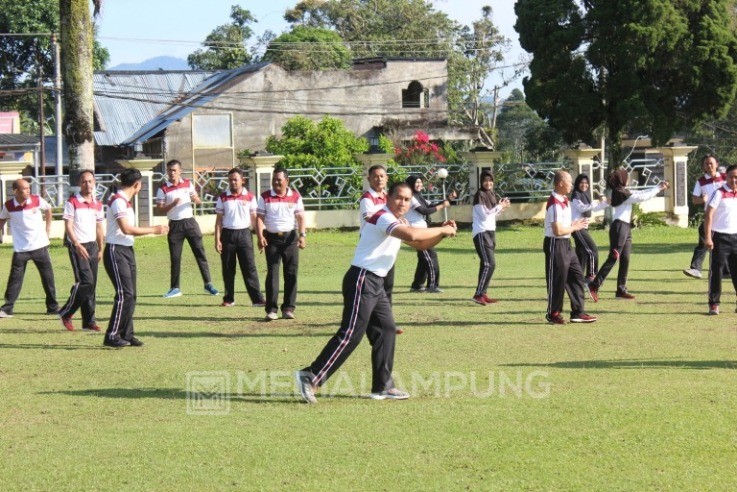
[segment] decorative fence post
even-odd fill
[[[136,215],[136,225],[144,227],[150,226],[154,224],[153,215],[153,201],[154,197],[153,172],[154,167],[161,163],[161,159],[121,159],[115,161],[126,168],[136,168],[141,172],[142,178],[142,184],[141,189],[134,200]]]
[[[249,182],[247,187],[251,193],[259,197],[262,192],[271,189],[271,179],[274,166],[285,156],[279,155],[258,155],[246,157],[243,161],[250,169],[251,182]]]
[[[501,159],[502,153],[497,151],[477,150],[466,152],[460,152],[461,157],[471,165],[471,169],[469,171],[469,194],[472,198],[478,189],[480,173],[487,169],[493,173],[494,163],[499,161]]]
[[[0,206],[14,195],[12,188],[13,182],[22,177],[21,171],[32,163],[21,161],[4,162],[0,161]],[[6,231],[0,231],[1,235]]]
[[[601,149],[587,148],[576,148],[564,151],[564,155],[572,161],[571,175],[574,180],[580,174],[586,174],[589,178],[590,185],[589,190],[590,198],[593,199],[593,193],[595,187],[602,191],[605,187],[605,178],[600,171],[598,176],[594,176],[595,169],[603,169],[599,162],[593,159],[601,154]]]
[[[665,179],[671,183],[671,188],[665,194],[670,197],[666,202],[666,211],[672,213],[676,218],[678,227],[688,227],[688,200],[689,192],[687,178],[687,173],[688,155],[698,147],[694,146],[667,146],[665,147],[658,147],[657,150],[662,153],[665,163]]]

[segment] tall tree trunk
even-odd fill
[[[64,130],[68,145],[70,160],[70,176],[82,170],[94,170],[93,97],[93,32],[89,4],[89,0],[59,0],[60,10],[63,91],[65,103]]]

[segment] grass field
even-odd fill
[[[477,276],[477,260],[468,230],[439,246],[443,295],[408,293],[416,258],[410,249],[400,252],[396,276],[395,317],[406,333],[398,338],[395,370],[399,385],[414,395],[404,402],[369,401],[370,351],[365,341],[318,396],[319,404],[308,407],[294,393],[291,371],[310,363],[336,328],[341,310],[340,282],[352,256],[357,232],[313,232],[301,257],[297,320],[262,323],[263,310],[251,307],[240,281],[234,308],[219,308],[221,298],[205,295],[192,255],[186,248],[183,263],[183,297],[166,301],[161,296],[168,288],[168,255],[164,238],[139,238],[136,247],[140,278],[135,332],[147,345],[119,350],[102,348],[102,334],[63,331],[58,319],[44,315],[43,295],[35,268],[30,266],[14,318],[0,321],[0,490],[734,490],[737,482],[737,316],[730,284],[726,283],[721,316],[707,316],[706,282],[685,277],[697,231],[655,227],[635,231],[629,286],[636,301],[615,301],[612,277],[603,285],[599,304],[587,303],[587,310],[601,319],[595,325],[547,325],[541,228],[503,227],[498,231],[497,268],[489,294],[501,302],[485,307],[470,302]],[[63,303],[72,280],[66,251],[56,242],[53,247],[59,301]],[[98,290],[98,319],[103,327],[111,310],[112,285],[103,272]],[[12,249],[0,246],[0,280],[4,289]],[[216,286],[222,287],[220,267],[208,236],[206,243]],[[606,232],[594,230],[594,239],[606,250]],[[229,398],[207,399],[224,387]],[[264,256],[258,257],[260,275],[264,274]]]

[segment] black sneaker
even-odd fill
[[[103,345],[108,347],[119,348],[130,346],[132,344],[128,341],[124,340],[121,338],[112,338],[105,337]]]
[[[143,346],[145,344],[144,343],[135,337],[132,337],[128,340],[127,341],[129,342],[130,346],[139,347]]]

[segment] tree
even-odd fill
[[[187,57],[188,65],[193,69],[210,70],[225,70],[239,67],[251,63],[252,58],[246,48],[246,42],[252,36],[253,32],[249,25],[257,20],[251,14],[249,10],[243,9],[238,5],[232,5],[230,17],[233,21],[229,24],[223,24],[214,29],[207,37],[203,43],[204,49],[198,49]]]
[[[274,62],[287,70],[307,70],[340,69],[349,68],[352,56],[350,51],[345,45],[339,34],[334,31],[324,28],[297,25],[290,31],[279,36],[270,42],[262,61]]]
[[[448,17],[445,13],[435,10],[432,3],[422,0],[303,0],[285,13],[285,19],[293,24],[334,29],[348,45],[356,58],[380,56],[414,58],[445,58],[449,60],[449,84],[448,93],[450,121],[457,124],[483,125],[482,114],[479,110],[485,79],[502,59],[502,52],[508,41],[498,32],[491,19],[492,10],[489,6],[482,9],[482,18],[469,26],[462,26]],[[480,140],[489,146],[493,145],[487,133],[483,130],[479,136]]]
[[[40,76],[46,86],[50,85],[54,74],[52,51],[50,40],[51,33],[59,32],[59,8],[60,4],[58,0],[38,0],[34,2],[18,2],[14,0],[0,0],[0,32],[9,33],[40,33],[30,36],[0,36],[0,92],[0,106],[4,109],[14,109],[21,112],[24,132],[36,132],[38,125],[38,100],[37,81]],[[104,69],[109,59],[109,52],[95,40],[93,45],[95,69]],[[53,106],[51,98],[46,97],[44,112],[48,115],[53,115]]]
[[[59,5],[62,49],[62,76],[64,87],[65,110],[63,127],[70,155],[70,175],[83,170],[94,170],[93,90],[92,79],[94,67],[93,54],[93,29],[88,0],[60,0]],[[103,0],[93,0],[95,8],[94,15],[98,14]]]
[[[509,44],[509,40],[502,36],[492,21],[492,8],[487,6],[482,8],[482,18],[472,23],[471,27],[463,26],[458,29],[456,47],[449,59],[449,81],[451,89],[449,93],[449,104],[451,108],[458,108],[456,117],[459,122],[466,123],[480,127],[480,140],[492,149],[494,145],[489,132],[482,127],[490,123],[485,119],[481,100],[486,79],[504,58],[503,51]]]
[[[605,129],[609,140],[612,162],[619,163],[622,155],[621,138],[631,128],[640,128],[648,132],[656,145],[665,143],[675,132],[705,118],[723,115],[734,98],[737,85],[737,40],[727,8],[733,0],[674,1],[670,0],[622,0],[615,2],[556,0],[541,2],[537,0],[520,0],[514,5],[517,16],[515,28],[520,35],[521,47],[533,55],[529,75],[523,82],[528,103],[553,126],[561,130],[566,140],[571,143],[581,140],[592,144],[596,130]]]
[[[511,94],[502,105],[497,118],[497,129],[498,143],[497,150],[511,153],[514,160],[520,162],[546,160],[555,160],[563,142],[559,132],[552,128],[526,103],[524,94],[518,89],[514,89]]]
[[[306,184],[301,192],[309,193],[314,190],[317,196],[340,194],[338,190],[347,185],[355,190],[356,200],[362,189],[362,166],[354,154],[367,152],[369,146],[366,139],[357,137],[345,127],[341,120],[326,115],[318,124],[302,115],[291,118],[281,127],[282,137],[271,136],[267,139],[266,150],[272,153],[285,156],[278,163],[288,169],[313,168],[320,170],[326,167],[352,167],[355,172],[350,176],[336,180],[319,184]]]

